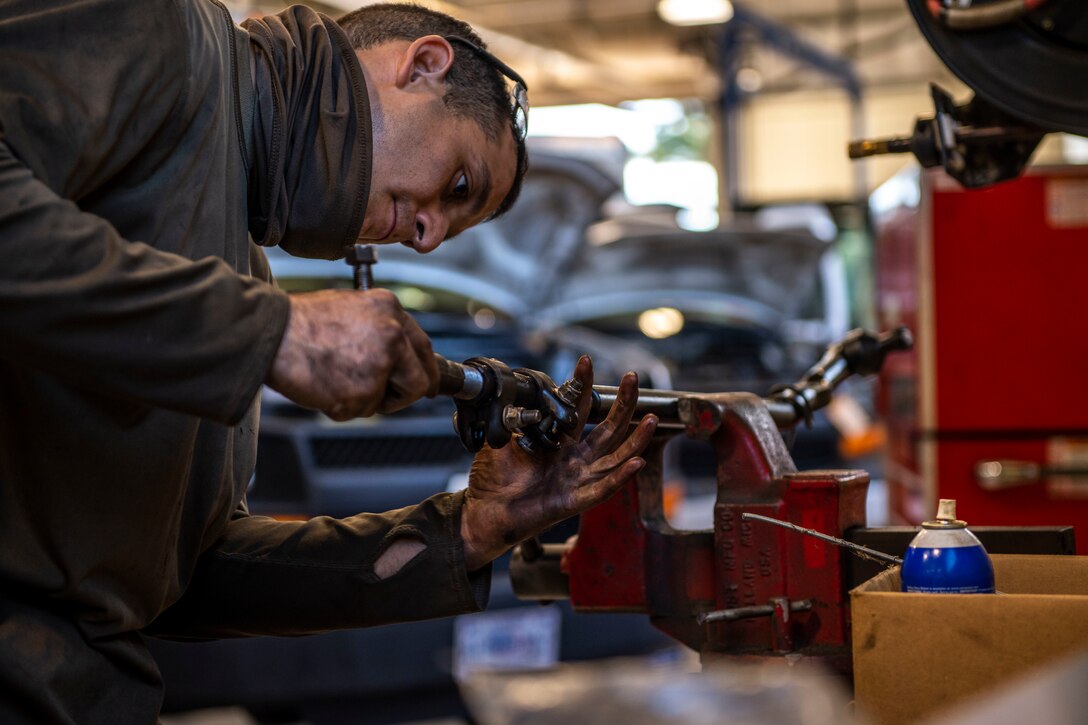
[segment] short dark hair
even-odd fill
[[[446,91],[443,97],[444,104],[454,115],[474,119],[490,140],[497,140],[504,129],[513,134],[517,149],[514,181],[510,191],[489,219],[503,215],[517,199],[528,164],[526,143],[515,127],[512,99],[504,77],[498,70],[474,53],[455,51],[455,60],[446,77]],[[459,36],[467,39],[483,48],[487,47],[469,24],[440,12],[410,3],[381,3],[363,7],[342,17],[337,21],[357,51],[394,40],[413,41],[426,35]]]

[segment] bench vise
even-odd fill
[[[661,421],[645,457],[648,464],[610,500],[581,515],[578,537],[563,545],[527,541],[515,549],[510,569],[515,592],[520,598],[544,601],[569,598],[576,612],[634,612],[649,615],[654,626],[703,655],[704,662],[715,655],[794,654],[816,658],[840,672],[850,668],[847,553],[827,543],[740,517],[746,511],[786,521],[841,538],[850,528],[863,527],[869,474],[858,470],[797,471],[782,435],[829,401],[833,389],[850,375],[876,373],[888,352],[910,348],[911,340],[906,327],[878,336],[857,329],[831,348],[797,384],[783,386],[765,398],[741,391],[708,394],[641,390],[636,420],[645,412],[655,412]],[[717,490],[712,531],[675,530],[666,519],[663,506],[663,451],[669,440],[681,434],[707,442],[715,454]],[[595,388],[604,403],[615,389]]]

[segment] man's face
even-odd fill
[[[403,243],[421,253],[432,251],[445,240],[482,221],[495,211],[510,190],[514,180],[516,161],[516,146],[511,133],[501,133],[499,139],[491,141],[473,119],[451,115],[439,98],[428,103],[418,104],[405,112],[374,113],[373,170],[367,210],[360,236],[361,243]]]

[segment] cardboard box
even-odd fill
[[[921,594],[900,592],[899,567],[888,570],[851,591],[852,634],[855,695],[858,708],[879,725],[910,724],[1003,684],[1006,680],[1069,653],[1088,649],[1088,557],[1058,556],[994,555],[995,583],[1000,595]]]

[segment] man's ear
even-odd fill
[[[436,35],[427,35],[413,41],[403,53],[397,66],[396,81],[397,88],[407,89],[414,84],[420,87],[436,87],[444,93],[445,79],[454,61],[454,52],[449,42],[443,37]]]

